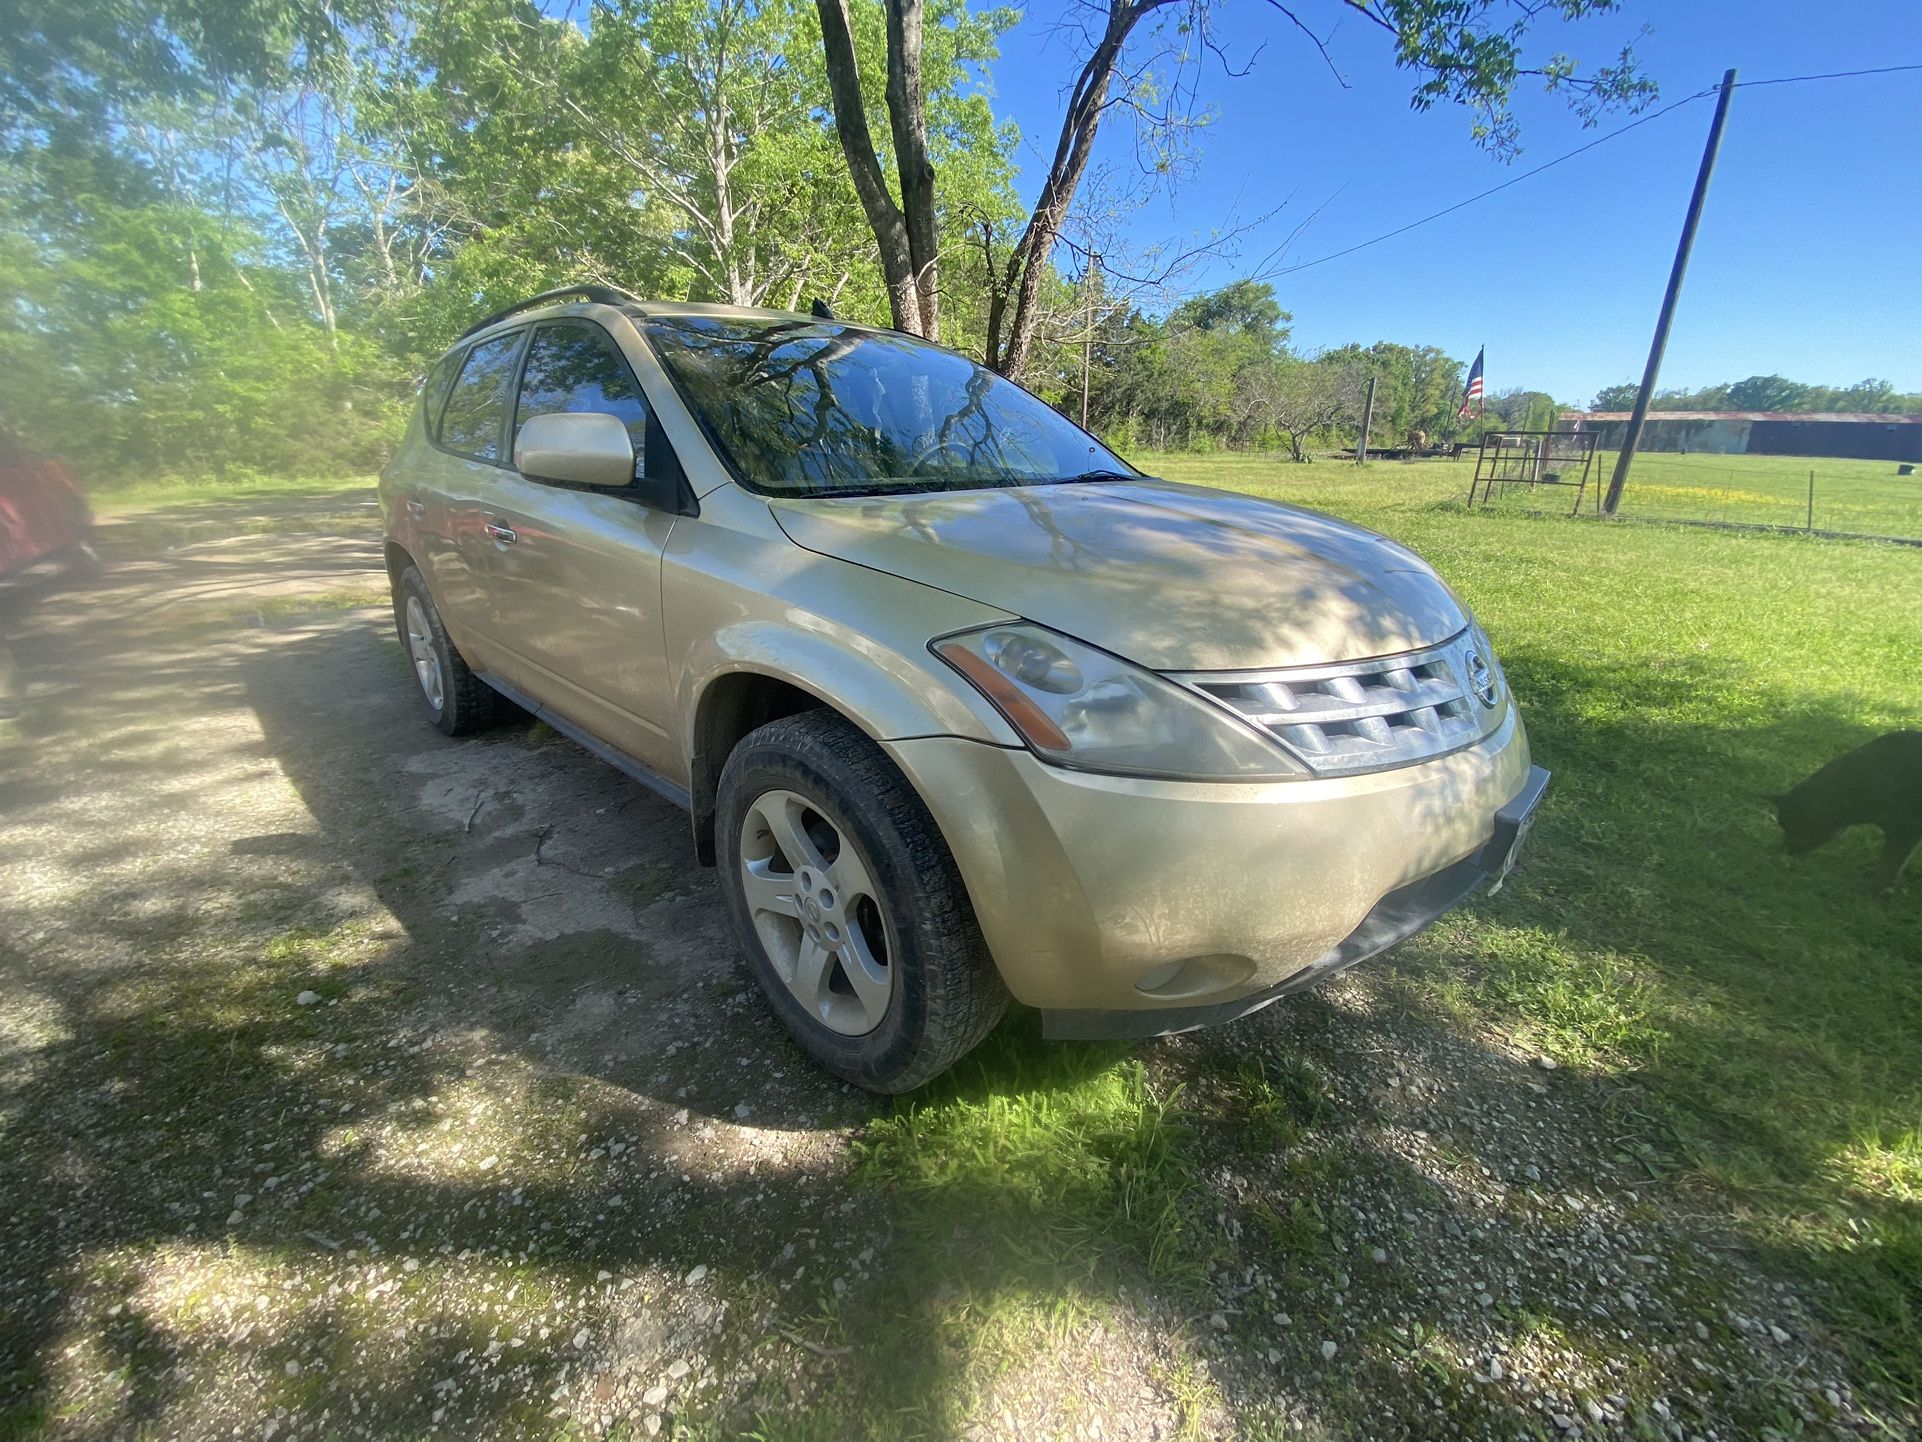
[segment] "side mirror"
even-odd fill
[[[515,468],[528,480],[607,488],[628,488],[635,483],[635,452],[625,424],[607,413],[552,413],[534,417],[521,426],[514,448]]]

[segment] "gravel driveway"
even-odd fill
[[[869,1128],[898,1112],[810,1070],[738,980],[711,873],[694,866],[682,814],[536,724],[448,742],[423,723],[387,615],[374,519],[359,493],[264,508],[220,507],[112,527],[107,580],[39,606],[14,638],[28,704],[0,741],[0,1435],[206,1437],[760,1435],[1750,1437],[1865,1433],[1844,1365],[1793,1291],[1766,1278],[1654,1156],[1618,1145],[1610,1098],[1487,1037],[1442,1030],[1409,1013],[1382,967],[1203,1037],[1087,1052],[1090,1069],[1139,1061],[1183,1119],[1185,1196],[1207,1240],[1206,1261],[1179,1276],[1100,1257],[1067,1283],[1000,1237],[982,1245],[861,1164]],[[980,1298],[989,1284],[1038,1320],[1006,1335]],[[1021,1095],[1013,1061],[987,1092]],[[1018,1022],[1010,1057],[1040,1051]],[[1280,1116],[1253,1097],[1294,1097]]]

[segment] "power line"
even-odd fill
[[[1264,279],[1288,275],[1347,256],[1397,237],[1476,203],[1566,162],[1689,104],[1716,93],[1712,88],[1685,97],[1613,131],[1490,188],[1440,210],[1375,237],[1310,261],[1272,271],[1263,269],[1257,273]],[[1274,251],[1263,262],[1274,259]]]
[[[1271,251],[1257,271],[1258,278],[1271,279],[1292,274],[1357,253],[1449,215],[1551,169],[1691,103],[1718,93],[1712,86],[1685,97],[1553,159],[1443,209],[1362,242],[1306,262],[1276,270],[1264,269],[1279,251]],[[1765,86],[1922,71],[1922,64],[1903,65],[1737,82],[1737,88]]]
[[[1909,72],[1922,71],[1922,63],[1868,69],[1784,77],[1747,81],[1738,81],[1736,88],[1748,88],[1762,86],[1880,75]]]

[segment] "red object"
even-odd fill
[[[82,493],[60,463],[30,456],[4,438],[0,438],[0,579],[11,577],[36,563],[80,547],[87,541],[91,527],[91,514]]]

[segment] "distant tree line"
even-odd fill
[[[1353,445],[1359,430],[1368,380],[1377,381],[1372,433],[1377,445],[1422,447],[1443,443],[1475,428],[1477,419],[1457,420],[1464,364],[1434,347],[1384,341],[1305,354],[1291,347],[1291,314],[1282,309],[1271,285],[1248,278],[1184,301],[1158,316],[1126,304],[1107,305],[1095,276],[1096,293],[1086,297],[1088,366],[1086,410],[1091,428],[1123,447],[1153,450],[1281,448],[1300,460],[1317,447]],[[1080,346],[1069,343],[1058,352],[1060,405],[1073,416],[1081,412]]]
[[[1922,393],[1901,393],[1888,381],[1871,378],[1843,387],[1807,384],[1776,375],[1762,375],[1694,390],[1674,389],[1657,391],[1651,401],[1651,410],[1752,411],[1922,414]],[[1632,382],[1602,388],[1589,409],[1597,411],[1627,411],[1633,409],[1638,389]]]

